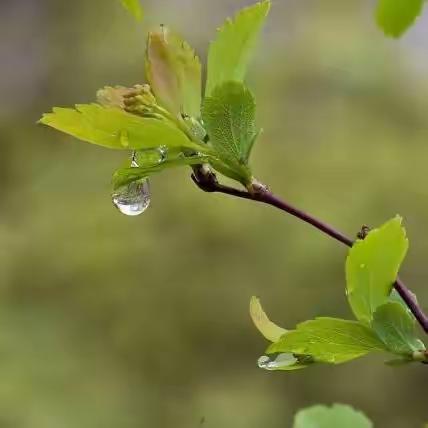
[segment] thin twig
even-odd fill
[[[216,192],[267,204],[275,207],[311,225],[325,234],[340,242],[348,247],[352,247],[354,241],[333,227],[317,219],[311,215],[297,208],[282,200],[267,190],[254,193],[219,184],[214,176],[208,177],[205,181],[202,176],[197,178],[192,175],[192,179],[198,187],[207,192]],[[424,331],[428,334],[428,317],[423,311],[417,302],[413,294],[398,277],[394,284],[394,287],[408,307]]]

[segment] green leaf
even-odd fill
[[[122,4],[134,17],[137,21],[141,21],[141,20],[143,16],[143,11],[139,0],[120,0]]]
[[[350,250],[346,263],[346,276],[348,300],[356,318],[368,324],[371,322],[372,316],[377,307],[387,301],[392,289],[393,284],[398,274],[399,269],[408,249],[408,242],[404,229],[401,225],[401,217],[396,217],[377,229],[372,230],[364,240],[358,240]]]
[[[109,148],[127,150],[133,149],[154,148],[162,145],[184,149],[191,149],[201,151],[206,150],[204,146],[193,143],[171,122],[149,118],[145,118],[134,115],[113,107],[106,107],[96,104],[89,104],[85,105],[77,105],[75,109],[71,108],[54,108],[52,113],[44,114],[39,123],[44,124],[84,141]]]
[[[259,34],[270,8],[270,1],[264,1],[243,9],[242,9],[233,20],[227,20],[225,24],[218,30],[217,38],[211,43],[208,56],[208,69],[206,90],[205,95],[210,95],[213,90],[219,85],[227,81],[243,81],[245,77],[247,66]]]
[[[112,181],[114,190],[116,189],[130,183],[147,177],[155,173],[161,172],[163,170],[169,168],[192,165],[201,164],[207,162],[209,158],[202,155],[184,156],[179,156],[160,161],[156,155],[148,154],[143,152],[138,158],[139,167],[120,168],[114,173]],[[146,156],[146,160],[142,161],[143,156]]]
[[[216,88],[212,95],[204,100],[202,115],[204,123],[212,145],[221,160],[232,168],[238,171],[242,169],[244,174],[243,178],[246,182],[251,178],[251,174],[246,167],[252,146],[257,136],[255,124],[255,101],[253,96],[249,90],[241,83],[237,82],[227,82]]]
[[[425,350],[424,344],[419,340],[415,334],[415,323],[412,317],[400,303],[390,301],[378,307],[374,314],[372,325],[373,329],[385,345],[389,351],[396,354],[411,355],[415,351]]]
[[[295,416],[293,428],[372,428],[373,424],[362,412],[358,411],[347,405],[335,404],[331,407],[319,405],[300,410]]]
[[[322,317],[314,320],[310,320],[297,325],[296,329],[288,332],[277,342],[271,345],[267,350],[267,354],[286,352],[301,355],[309,355],[317,362],[337,364],[345,362],[365,355],[370,352],[380,351],[384,351],[385,347],[381,341],[375,336],[371,329],[358,322],[332,318]]]
[[[159,104],[175,115],[183,113],[196,118],[200,118],[201,98],[201,64],[193,49],[179,36],[171,31],[163,25],[158,31],[150,32],[147,40],[146,61],[146,72],[148,81]]]
[[[279,340],[287,331],[274,323],[268,318],[261,305],[260,301],[256,296],[252,296],[250,303],[250,315],[252,320],[256,327],[265,338],[271,342],[275,342]]]
[[[379,26],[385,33],[387,35],[394,37],[398,37],[404,33],[413,23],[420,14],[421,14],[423,6],[423,0],[379,0],[376,12],[376,19]]]

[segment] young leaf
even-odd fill
[[[208,60],[207,82],[206,86],[205,95],[209,96],[214,89],[219,85],[227,81],[243,81],[245,77],[247,66],[259,34],[270,8],[270,1],[263,1],[252,6],[242,9],[233,20],[227,20],[225,24],[218,30],[217,38],[211,44],[209,49]]]
[[[267,354],[286,352],[301,355],[309,355],[317,362],[339,364],[357,358],[374,351],[384,351],[385,347],[369,328],[358,322],[332,318],[323,317],[313,320],[307,321],[297,325],[296,330],[289,331],[277,342],[268,347]]]
[[[146,55],[146,72],[148,81],[157,99],[158,103],[176,116],[181,112],[195,118],[200,118],[201,96],[201,64],[193,49],[182,39],[176,34],[162,26],[158,31],[150,32],[148,37]]]
[[[255,124],[255,101],[253,96],[249,90],[241,83],[237,82],[226,82],[215,89],[211,96],[206,98],[203,105],[202,114],[203,120],[212,145],[221,160],[233,169],[238,169],[246,166],[251,149],[257,135]],[[244,181],[248,181],[250,177],[250,171],[245,171]]]
[[[346,263],[346,276],[348,301],[357,319],[368,324],[371,322],[372,316],[377,307],[387,301],[400,267],[408,248],[408,242],[404,229],[401,225],[401,217],[396,217],[377,229],[372,230],[364,240],[357,241],[350,250]]]
[[[372,326],[374,330],[390,352],[397,354],[410,355],[415,351],[421,351],[425,350],[424,344],[419,340],[415,334],[415,325],[414,320],[411,316],[400,303],[390,301],[378,307],[375,312],[373,318]]]
[[[143,11],[140,2],[140,0],[121,0],[122,5],[132,14],[137,21],[141,21],[143,15]]]
[[[379,26],[385,33],[387,35],[394,37],[398,37],[404,33],[413,23],[420,14],[421,14],[423,6],[423,0],[379,0],[376,12],[376,19]]]
[[[293,428],[372,428],[373,424],[362,412],[354,410],[352,407],[345,405],[335,404],[331,407],[317,405],[304,409],[300,410],[295,416]]]
[[[153,148],[163,145],[170,147],[186,148],[195,150],[203,151],[204,147],[191,142],[184,133],[168,121],[149,118],[143,118],[123,111],[113,107],[106,107],[96,104],[88,104],[86,105],[77,105],[75,109],[71,108],[54,108],[52,113],[44,114],[39,122],[87,142],[114,149],[122,149],[127,150],[134,149]]]
[[[273,342],[280,340],[281,336],[288,332],[286,330],[280,327],[274,323],[268,318],[261,305],[260,301],[256,296],[252,296],[250,303],[250,315],[252,320],[256,327],[265,338],[270,341]]]
[[[144,162],[141,161],[142,157],[140,156],[138,161],[139,167],[131,167],[118,169],[114,174],[112,180],[113,188],[116,189],[132,182],[140,180],[168,168],[200,164],[207,162],[209,158],[207,156],[199,155],[188,156],[190,157],[180,156],[159,162],[149,158]]]

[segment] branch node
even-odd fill
[[[194,183],[202,190],[206,192],[216,192],[218,189],[218,181],[216,176],[214,172],[206,165],[194,165],[193,168],[193,172],[191,176]]]

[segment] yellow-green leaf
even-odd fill
[[[317,362],[339,364],[362,356],[374,351],[385,351],[386,349],[384,345],[375,335],[372,330],[359,322],[325,317],[321,317],[298,324],[295,330],[292,330],[283,335],[279,341],[269,346],[266,352],[269,354],[276,353],[291,353],[299,355],[307,355],[312,357]]]
[[[207,81],[205,95],[210,95],[214,88],[227,81],[243,81],[245,77],[247,67],[259,34],[270,8],[270,1],[263,1],[239,11],[233,20],[228,19],[225,23],[218,31],[216,39],[212,42],[209,49],[208,60]]]
[[[134,17],[137,21],[141,21],[141,20],[143,16],[143,11],[140,2],[140,0],[120,0],[122,4]]]
[[[270,320],[264,311],[258,298],[252,295],[250,302],[250,315],[252,320],[256,327],[265,338],[271,342],[275,342],[279,340],[287,331],[274,323]]]
[[[379,0],[376,12],[376,18],[378,25],[382,28],[386,35],[394,37],[398,37],[404,33],[413,23],[420,14],[421,14],[423,6],[423,0]]]
[[[417,338],[415,331],[415,324],[414,319],[410,313],[398,302],[389,301],[377,308],[374,314],[372,325],[373,329],[388,349],[392,353],[410,356],[416,351],[424,351],[426,346]]]
[[[401,217],[396,217],[377,229],[372,230],[364,240],[358,240],[350,250],[346,263],[346,277],[348,301],[357,319],[369,324],[376,308],[387,301],[398,273],[399,269],[408,249],[408,242],[405,231],[401,224]]]
[[[126,150],[135,149],[152,148],[164,145],[168,147],[175,147],[203,151],[204,147],[191,142],[174,124],[167,121],[140,117],[113,107],[106,107],[96,104],[88,104],[84,105],[78,105],[74,108],[54,108],[52,113],[44,114],[39,122],[84,141],[109,148]]]

